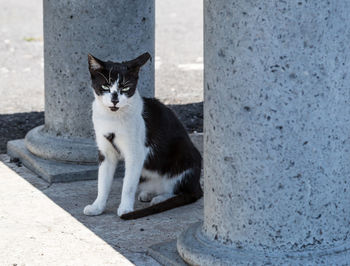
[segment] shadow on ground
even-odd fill
[[[4,114],[0,115],[0,153],[6,153],[6,146],[8,141],[16,139],[20,139],[24,138],[27,132],[31,129],[44,123],[44,112],[25,112],[27,113]]]
[[[33,128],[40,125],[44,124],[44,112],[29,112],[25,113],[6,114],[0,115],[0,153],[6,153],[6,145],[8,141],[16,139],[20,139],[24,138],[27,132]],[[203,102],[196,102],[198,103],[182,104],[172,105],[168,105],[177,115],[183,123],[188,131],[191,133],[195,131],[199,132],[203,132]]]
[[[26,168],[14,163],[10,163],[9,157],[5,155],[1,155],[1,160],[25,180],[48,197],[44,200],[49,200],[49,199],[73,217],[119,253],[137,265],[158,265],[155,261],[147,255],[147,248],[158,243],[176,239],[179,234],[192,224],[202,220],[203,214],[203,198],[193,204],[174,209],[169,211],[135,220],[125,221],[120,219],[117,215],[117,209],[119,204],[122,184],[122,178],[115,178],[105,213],[99,216],[84,216],[83,209],[87,204],[91,204],[95,199],[97,191],[97,181],[82,181],[67,183],[57,183],[49,184],[38,177]],[[42,217],[52,222],[45,224],[45,228],[48,227],[52,233],[51,238],[56,239],[58,233],[60,238],[67,234],[80,241],[89,242],[89,239],[81,239],[80,232],[68,228],[61,231],[56,229],[59,228],[60,218],[51,215],[50,210],[41,210],[38,214],[34,213],[35,219],[32,223],[40,223]],[[39,241],[47,241],[45,237],[40,234],[33,235],[29,226],[26,234],[36,238]],[[13,191],[13,197],[24,197],[26,191]],[[45,205],[36,198],[31,198],[32,206]],[[26,217],[17,218],[17,224],[22,222],[27,225]],[[141,208],[147,204],[136,201],[136,208]],[[18,209],[24,208],[19,200]],[[65,243],[69,246],[73,243]],[[34,248],[29,246],[28,249]]]
[[[192,133],[195,131],[199,132],[203,132],[203,102],[196,102],[196,103],[169,105],[168,105],[176,114],[185,126],[188,131],[188,132]]]

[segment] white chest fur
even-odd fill
[[[99,149],[103,152],[109,153],[113,147],[106,137],[113,133],[116,137],[112,140],[121,152],[122,157],[130,155],[140,152],[140,148],[144,152],[146,152],[145,141],[146,136],[145,125],[142,115],[143,103],[141,98],[138,93],[136,93],[130,100],[130,104],[122,108],[115,112],[112,112],[106,108],[96,99],[93,104],[93,121],[96,137],[96,141]]]
[[[95,215],[99,214],[104,210],[113,179],[114,172],[118,161],[121,156],[125,161],[125,172],[120,205],[118,209],[118,216],[133,210],[134,200],[136,191],[144,162],[149,149],[145,147],[146,131],[145,123],[142,116],[143,106],[143,101],[136,90],[134,95],[128,99],[128,104],[115,112],[110,111],[97,96],[93,104],[93,121],[98,148],[104,157],[99,167],[98,180],[98,196],[93,204],[85,207],[84,213],[88,215]],[[113,135],[112,139],[107,137]]]

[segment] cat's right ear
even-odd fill
[[[88,54],[88,58],[89,68],[90,73],[92,73],[96,71],[98,71],[104,68],[104,62],[95,57],[90,54]]]

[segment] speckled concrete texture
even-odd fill
[[[91,105],[93,98],[87,62],[87,54],[90,53],[103,60],[121,61],[135,58],[140,54],[147,51],[154,57],[155,25],[154,0],[140,1],[128,1],[124,0],[114,1],[56,1],[44,0],[44,61],[45,83],[45,126],[29,133],[26,138],[27,146],[30,151],[40,157],[64,161],[90,163],[96,159],[96,149],[92,139],[93,135],[91,116]],[[141,94],[150,97],[154,95],[154,60],[147,63],[140,73],[139,88]],[[81,143],[80,147],[73,147],[71,142]]]
[[[41,125],[31,130],[26,134],[25,138],[26,148],[32,153],[37,156],[50,160],[73,163],[82,164],[96,164],[97,160],[97,147],[93,138],[82,138],[70,136],[65,138],[55,137],[47,131],[45,130],[45,126]],[[86,127],[93,133],[94,131],[90,127]]]
[[[36,156],[27,149],[25,143],[24,139],[20,139],[16,140],[8,141],[7,146],[8,154],[13,161],[17,161],[19,162],[34,172],[43,179],[50,183],[63,182],[68,182],[80,180],[85,180],[96,179],[98,174],[98,164],[93,164],[85,165],[73,163],[65,163],[54,160],[47,160]],[[122,176],[124,172],[123,172],[118,175]]]
[[[57,134],[87,138],[91,136],[91,104],[93,97],[88,69],[87,54],[90,53],[103,60],[120,61],[132,59],[147,51],[154,57],[154,25],[155,21],[154,8],[154,0],[139,0],[129,1],[125,0],[111,1],[106,0],[80,1],[72,1],[64,0],[60,1],[44,0],[44,62],[45,84],[45,125],[47,130]],[[154,60],[145,65],[140,74],[140,80],[138,85],[141,95],[154,96]]]
[[[180,256],[177,251],[176,244],[177,246],[177,240],[175,239],[173,240],[164,242],[153,245],[149,247],[147,253],[163,265],[170,266],[186,266],[188,265]]]
[[[350,258],[348,245],[343,245],[329,249],[306,249],[302,251],[274,251],[268,250],[260,251],[229,246],[218,241],[214,241],[202,232],[203,223],[199,222],[192,225],[178,237],[177,244],[178,253],[191,265],[199,265],[203,266],[220,265],[230,266],[235,265],[306,265],[349,265]],[[162,253],[172,255],[169,251],[165,252]],[[157,260],[159,258],[154,256]]]
[[[328,1],[220,1],[206,0],[204,4],[205,27],[204,63],[205,67],[204,136],[204,221],[202,234],[212,242],[224,245],[233,251],[241,250],[247,253],[274,253],[276,258],[290,252],[319,254],[321,250],[329,254],[317,262],[327,261],[328,265],[333,251],[349,253],[350,195],[349,135],[350,129],[350,77],[347,73],[350,66],[350,48],[348,44],[350,39],[350,4],[343,1],[332,2]],[[344,255],[345,263],[350,263],[350,258]],[[192,257],[191,252],[187,252],[184,256]]]

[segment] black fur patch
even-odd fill
[[[108,134],[107,136],[105,136],[107,140],[113,144],[113,141],[115,137],[115,134],[113,133]]]
[[[98,159],[99,165],[104,161],[105,157],[101,152],[102,151],[98,151]]]
[[[151,148],[152,151],[145,160],[144,167],[149,170],[156,171],[162,175],[167,175],[171,178],[189,169],[192,169],[183,179],[181,183],[177,184],[174,191],[175,195],[183,193],[195,195],[201,198],[202,192],[199,181],[201,169],[201,156],[199,152],[193,144],[184,127],[175,115],[173,111],[155,99],[148,98],[144,98],[144,102],[143,117],[145,121],[146,129],[146,146]]]
[[[122,63],[107,61],[103,61],[91,55],[88,56],[89,68],[93,88],[96,94],[100,96],[106,93],[110,93],[110,91],[104,89],[102,86],[110,88],[114,84],[116,80],[120,80],[117,85],[119,90],[121,94],[125,94],[128,98],[129,97],[133,96],[136,90],[138,79],[138,75],[140,67],[146,63],[150,57],[150,53],[145,53],[135,59],[128,61],[120,62]],[[126,91],[122,91],[125,87],[130,88]]]
[[[143,182],[147,181],[147,178],[141,176],[139,180],[139,183],[143,183]]]
[[[114,141],[115,135],[114,133],[111,133],[106,136],[105,137],[112,145],[117,152],[119,155],[120,153],[120,152],[119,148],[115,145]]]

